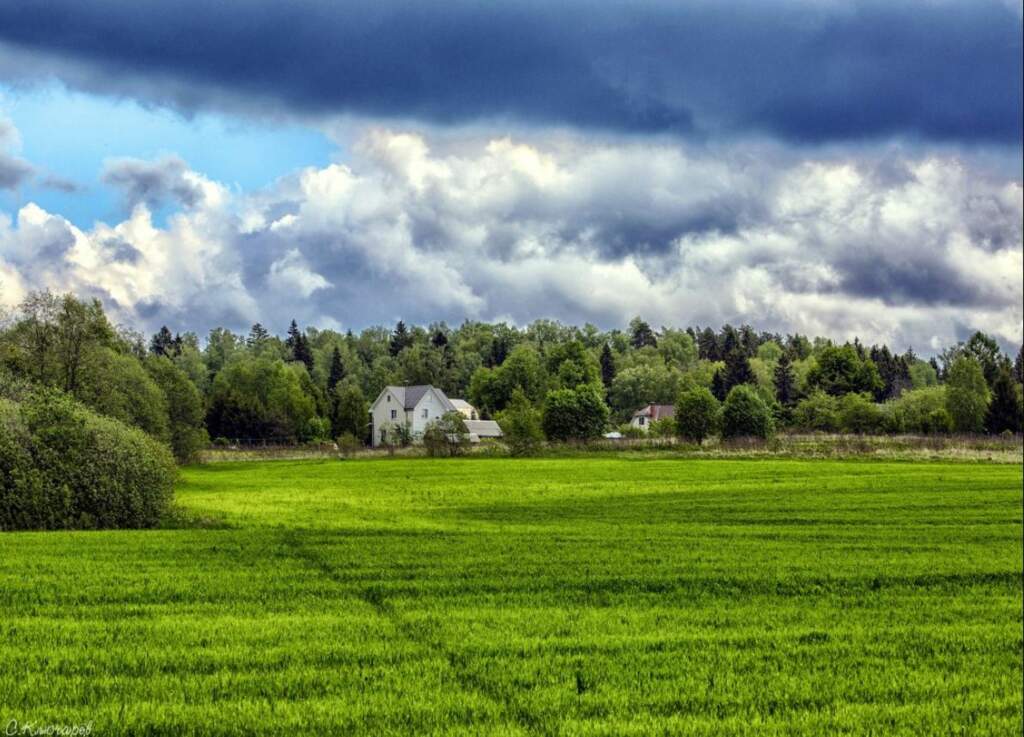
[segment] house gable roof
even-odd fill
[[[433,392],[440,402],[445,411],[455,411],[455,407],[442,390],[431,385],[397,386],[389,385],[384,388],[381,393],[373,403],[374,408],[380,402],[385,395],[390,394],[401,404],[404,410],[413,410],[428,392]]]
[[[648,417],[653,421],[661,419],[670,418],[674,418],[674,405],[666,405],[650,404],[632,413],[634,417]]]

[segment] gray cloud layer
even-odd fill
[[[588,0],[502,2],[381,0],[375,3],[255,0],[243,3],[184,0],[169,4],[134,0],[50,0],[43,2],[0,4],[0,75],[23,83],[55,76],[74,86],[190,109],[206,107],[323,115],[346,114],[448,123],[495,119],[639,133],[668,132],[699,136],[765,134],[796,143],[861,140],[892,137],[1019,146],[1022,127],[1022,28],[1019,10],[1000,0],[864,1],[801,0],[696,2]]]
[[[155,208],[171,202],[188,208],[194,205],[203,197],[202,188],[198,180],[189,170],[187,165],[180,157],[167,156],[153,162],[128,158],[108,161],[101,176],[101,181],[120,190],[129,209],[141,202]]]
[[[656,324],[750,322],[764,328],[884,341],[925,350],[955,341],[969,328],[986,328],[1010,345],[1021,342],[1024,253],[1022,189],[1018,181],[997,180],[952,157],[893,154],[870,163],[848,159],[773,159],[756,150],[733,147],[727,156],[679,144],[564,138],[542,144],[504,138],[433,149],[422,135],[374,128],[359,139],[350,164],[308,169],[262,192],[239,196],[175,160],[113,163],[104,178],[125,190],[136,206],[127,220],[83,231],[30,203],[0,227],[0,277],[5,301],[14,302],[29,288],[47,286],[103,296],[122,319],[154,329],[161,324],[202,331],[218,323],[242,330],[257,319],[281,331],[290,317],[321,326],[356,327],[378,322],[508,318],[521,323],[544,316],[614,327],[639,312]],[[162,228],[154,224],[146,203],[171,198],[179,207]]]

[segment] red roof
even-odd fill
[[[666,405],[650,404],[643,408],[634,412],[634,417],[643,416],[648,417],[653,421],[674,417],[674,405]]]

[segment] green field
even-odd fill
[[[1022,467],[996,464],[733,460],[594,459],[321,461],[220,464],[185,469],[177,500],[193,521],[177,530],[0,534],[0,735],[6,724],[92,724],[92,734],[548,734],[552,735],[745,734],[1020,734],[1022,725]]]

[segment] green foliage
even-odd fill
[[[287,364],[282,360],[237,355],[218,373],[212,386],[207,425],[212,435],[234,438],[255,438],[280,441],[298,441],[308,439],[309,422],[316,414],[316,401],[303,390],[304,367],[300,364]]]
[[[756,354],[758,359],[768,364],[775,364],[783,357],[784,352],[781,346],[776,341],[766,341],[759,346]]]
[[[849,393],[867,393],[874,394],[885,388],[875,363],[869,359],[861,357],[853,345],[847,344],[843,346],[825,346],[816,353],[816,364],[809,370],[806,380],[809,390],[819,389],[833,396],[839,396]]]
[[[797,403],[793,413],[793,422],[795,426],[805,431],[820,432],[837,432],[840,428],[841,423],[839,411],[839,402],[837,398],[822,391],[818,390]]]
[[[845,432],[860,434],[869,434],[876,433],[882,430],[884,426],[884,415],[879,405],[875,404],[869,395],[852,393],[843,396],[839,401],[838,411],[840,428]]]
[[[946,408],[946,386],[933,386],[904,392],[899,398],[887,402],[883,408],[885,419],[885,428],[888,432],[919,434],[940,434],[952,432],[953,422]]]
[[[331,424],[329,419],[315,416],[309,419],[306,431],[303,438],[308,442],[321,442],[328,441],[331,437]]]
[[[777,400],[784,407],[791,406],[796,400],[796,378],[788,354],[782,354],[775,365],[772,378]]]
[[[629,325],[630,343],[633,348],[653,347],[657,347],[658,341],[654,333],[649,324],[637,316],[631,320]]]
[[[516,389],[520,389],[531,401],[538,402],[543,396],[547,379],[537,350],[531,346],[523,344],[515,347],[501,366],[493,369],[479,368],[472,376],[469,391],[471,401],[486,418],[506,407]]]
[[[743,437],[752,437],[769,438],[774,432],[774,422],[771,411],[754,388],[746,384],[740,384],[731,389],[723,405],[722,414],[722,434],[724,438]]]
[[[440,418],[429,423],[423,434],[422,441],[429,455],[435,457],[454,457],[464,453],[469,444],[468,432],[462,415],[456,411],[448,411]]]
[[[351,433],[346,432],[339,436],[336,440],[339,452],[344,458],[349,458],[364,447],[363,441]]]
[[[990,397],[990,391],[981,367],[976,359],[966,354],[959,356],[953,360],[947,372],[946,381],[946,408],[953,421],[954,428],[957,432],[968,433],[983,433]]]
[[[1021,385],[1015,382],[1009,367],[1003,367],[999,371],[993,385],[992,400],[988,408],[985,424],[987,431],[994,434],[1006,432],[1017,433],[1021,432],[1024,418],[1024,409]]]
[[[725,367],[723,375],[724,388],[727,394],[734,387],[742,384],[755,383],[756,379],[751,368],[748,357],[741,347],[736,347],[725,354]]]
[[[93,351],[91,359],[79,379],[77,390],[73,393],[75,398],[100,413],[141,429],[156,438],[165,441],[171,440],[167,399],[163,390],[139,360],[133,355],[118,353],[108,348],[98,348]]]
[[[1005,362],[996,339],[978,330],[971,337],[963,347],[963,354],[970,357],[977,362],[989,387],[993,387],[1001,367]]]
[[[910,364],[909,369],[911,384],[914,389],[918,389],[938,385],[938,380],[937,373],[933,367],[928,362],[918,359]]]
[[[648,426],[647,434],[649,437],[664,438],[670,438],[676,436],[676,424],[674,418],[667,417],[651,421]]]
[[[340,382],[344,379],[346,374],[344,365],[339,348],[336,344],[332,350],[329,373],[326,384],[328,392],[332,393]]]
[[[354,382],[344,381],[336,386],[333,400],[332,431],[338,435],[349,434],[362,440],[367,438],[369,423],[369,406],[362,392]]]
[[[498,415],[498,421],[503,433],[503,439],[512,456],[521,457],[534,455],[539,451],[544,440],[541,414],[530,402],[522,390],[516,389],[506,409]]]
[[[605,387],[606,391],[610,389],[616,374],[616,367],[613,354],[609,344],[605,343],[602,348],[601,354],[599,359],[602,382]]]
[[[706,438],[714,434],[718,429],[721,419],[721,405],[708,389],[704,387],[696,387],[681,392],[675,403],[675,417],[676,431],[681,438],[700,444]]]
[[[609,395],[609,403],[618,418],[626,419],[637,409],[650,403],[663,404],[671,404],[678,392],[681,374],[659,362],[651,364],[633,366],[620,370],[615,377]]]
[[[550,348],[546,357],[546,367],[548,376],[553,377],[555,381],[553,388],[573,388],[581,384],[601,384],[601,369],[599,363],[587,349],[581,341],[575,340],[564,343],[558,344]]]
[[[542,419],[542,425],[545,435],[552,440],[585,440],[599,437],[604,431],[608,418],[608,409],[599,390],[591,384],[585,384],[573,389],[562,389],[549,392],[545,400]]]
[[[395,329],[390,338],[389,347],[390,355],[394,357],[399,355],[403,350],[412,345],[413,338],[409,333],[404,322],[399,320],[396,325]]]
[[[0,530],[25,529],[80,529],[155,526],[171,501],[176,471],[169,450],[143,432],[94,413],[64,394],[53,390],[39,390],[16,402],[0,398]]]
[[[682,371],[686,371],[696,366],[698,359],[698,351],[695,341],[686,331],[667,328],[663,328],[657,343],[657,349],[666,366]]]
[[[185,373],[164,355],[154,355],[147,358],[145,363],[147,371],[163,394],[167,411],[170,446],[175,457],[181,463],[196,461],[199,452],[209,444],[209,437],[205,428],[205,411],[202,398],[198,390]]]

